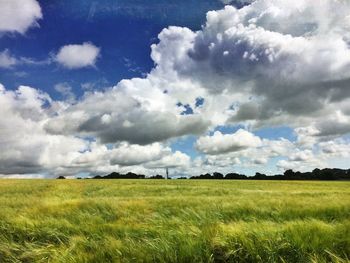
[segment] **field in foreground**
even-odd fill
[[[350,262],[350,182],[227,181],[157,180],[0,180],[0,262],[211,262]]]

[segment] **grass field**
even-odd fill
[[[0,262],[211,262],[350,262],[350,182],[305,182],[249,181],[145,180],[0,180]]]

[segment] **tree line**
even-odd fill
[[[282,174],[272,175],[268,175],[261,173],[257,172],[254,176],[248,176],[243,174],[235,173],[229,173],[225,175],[216,171],[212,174],[207,173],[196,176],[189,177],[178,177],[175,179],[187,179],[198,180],[202,179],[227,180],[350,180],[350,169],[324,168],[326,169],[315,169],[310,172],[295,172],[292,170],[287,170]],[[123,174],[117,172],[113,172],[105,176],[97,175],[88,179],[166,179],[161,175],[156,175],[148,177],[142,174],[136,174],[131,172]],[[61,176],[57,179],[65,179],[65,177]]]
[[[193,176],[189,179],[211,179],[242,180],[350,180],[350,169],[346,169],[348,170],[334,168],[332,169],[328,168],[322,169],[317,169],[317,168],[310,172],[298,172],[300,171],[295,172],[292,170],[287,170],[282,174],[272,175],[268,175],[261,173],[257,172],[254,176],[247,176],[243,174],[233,173],[229,173],[225,175],[221,174],[222,173],[215,172],[212,174],[204,174],[197,176]]]

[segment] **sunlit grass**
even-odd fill
[[[251,181],[125,180],[0,180],[0,262],[256,262],[350,262],[350,182],[301,182]]]

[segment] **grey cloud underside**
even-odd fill
[[[319,132],[317,135],[318,136],[332,136],[332,137],[336,136],[340,136],[344,134],[346,134],[350,132],[350,123],[348,122],[346,122],[340,123],[335,120],[328,120],[327,122],[323,122],[316,126],[318,128]]]
[[[109,91],[104,94],[92,95],[85,100],[72,107],[65,113],[55,118],[52,118],[45,126],[47,131],[53,134],[69,134],[73,133],[92,136],[96,137],[101,143],[113,143],[123,141],[143,145],[149,144],[155,142],[165,141],[169,139],[191,134],[200,134],[204,132],[210,124],[209,120],[204,119],[199,115],[183,115],[177,114],[171,111],[157,111],[144,109],[143,104],[132,97],[124,94],[116,88]],[[168,107],[176,109],[176,104]]]
[[[126,141],[142,145],[149,144],[153,142],[164,141],[171,138],[192,134],[200,134],[204,132],[210,124],[202,120],[200,116],[193,116],[179,117],[170,113],[161,113],[155,112],[137,113],[128,113],[121,117],[114,120],[107,124],[103,124],[101,120],[101,115],[90,119],[81,124],[78,128],[78,132],[90,133],[100,138],[102,143],[111,143],[119,141]]]
[[[280,114],[300,115],[303,116],[312,115],[316,112],[323,109],[328,103],[336,103],[345,99],[349,98],[350,93],[349,89],[350,83],[349,78],[338,80],[320,80],[320,76],[316,75],[310,80],[288,79],[284,79],[278,68],[285,68],[288,62],[282,62],[272,67],[266,58],[259,58],[259,62],[250,62],[240,61],[241,53],[239,56],[235,54],[227,66],[221,62],[226,58],[219,57],[215,57],[216,53],[212,53],[213,58],[207,58],[211,73],[205,75],[211,76],[211,80],[201,74],[198,79],[203,79],[203,85],[209,85],[208,90],[217,92],[217,89],[227,89],[233,92],[237,90],[249,93],[260,98],[260,105],[249,107],[246,103],[243,109],[239,109],[237,118],[241,120],[258,119],[264,119],[280,111]],[[265,68],[269,68],[270,72],[263,72]],[[346,68],[350,73],[350,64]],[[304,65],[299,65],[301,72]],[[213,75],[216,76],[214,83],[213,79]],[[193,59],[199,59],[189,55]],[[242,50],[247,50],[245,46]],[[221,82],[226,84],[221,86]],[[300,77],[305,76],[302,73]],[[225,52],[221,50],[219,53]]]
[[[0,163],[0,168],[1,174],[7,175],[14,174],[35,174],[40,173],[45,171],[45,169],[39,164],[32,163],[31,160],[26,161],[10,160],[0,160],[1,164]]]

